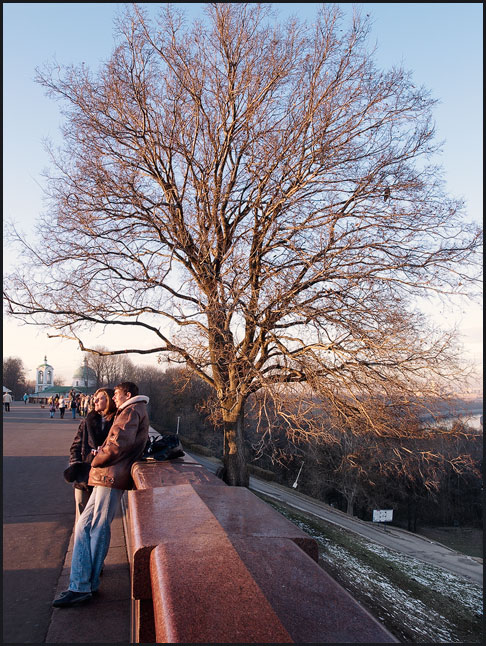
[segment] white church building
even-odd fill
[[[43,362],[36,369],[36,381],[35,392],[29,395],[29,402],[45,404],[50,397],[61,394],[66,395],[73,390],[77,392],[91,394],[96,390],[97,383],[94,371],[88,367],[86,357],[83,364],[74,374],[71,381],[71,385],[67,386],[54,385],[54,367],[48,363],[46,355]]]
[[[54,369],[51,365],[47,363],[47,356],[44,357],[44,362],[36,368],[36,383],[35,394],[41,393],[47,388],[49,388],[54,385]]]

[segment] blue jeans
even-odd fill
[[[75,419],[76,415],[76,408],[73,408],[71,409],[72,413],[72,418]]]
[[[111,524],[119,505],[124,490],[100,486],[95,486],[84,510],[76,524],[70,576],[69,590],[77,592],[89,592],[96,591],[99,586],[99,576],[109,547],[111,535]]]

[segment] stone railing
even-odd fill
[[[229,487],[194,459],[185,457],[167,462],[138,462],[131,468],[136,489],[129,491],[125,505],[125,527],[131,572],[132,606],[132,643],[394,643],[398,641],[318,565],[317,542],[244,487]]]

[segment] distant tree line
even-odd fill
[[[318,439],[311,437],[303,440],[301,435],[292,443],[288,431],[275,417],[266,419],[272,431],[263,428],[260,417],[250,411],[246,420],[247,441],[245,447],[250,470],[253,474],[290,486],[296,481],[300,468],[304,465],[298,478],[298,490],[364,520],[371,520],[373,509],[394,509],[394,523],[413,531],[422,526],[482,525],[482,437],[458,422],[448,433],[428,427],[420,434],[403,432],[394,436],[380,437],[333,425]],[[210,389],[197,377],[189,377],[177,367],[161,374],[158,382],[151,380],[151,406],[154,423],[163,431],[175,432],[179,416],[182,441],[202,452],[221,457],[223,449],[222,435]]]
[[[298,479],[298,490],[364,520],[371,520],[373,509],[394,509],[394,522],[412,531],[423,525],[465,525],[482,526],[482,435],[475,434],[465,427],[457,427],[447,436],[425,431],[421,439],[407,437],[379,438],[368,435],[357,436],[346,430],[336,430],[334,439],[317,444],[311,441],[304,445],[292,446],[286,442],[284,434],[278,434],[278,459],[272,449],[261,450],[254,463],[273,472],[276,480],[289,487],[296,481],[301,465],[303,467]]]
[[[272,417],[269,411],[264,424],[260,416],[261,407],[256,405],[248,413],[246,420],[246,456],[252,473],[292,487],[304,462],[298,481],[298,490],[365,520],[371,520],[373,509],[394,509],[394,522],[412,531],[423,525],[449,526],[454,524],[480,526],[482,522],[482,437],[457,423],[448,433],[428,427],[420,435],[416,429],[408,433],[403,429],[394,436],[380,437],[337,425],[336,421],[318,438],[305,438],[300,431],[294,440],[289,439],[289,431],[276,416]],[[178,427],[184,445],[220,458],[223,454],[223,433],[214,394],[204,381],[180,368],[167,369],[138,367],[133,371],[142,392],[150,397],[149,409],[152,425],[162,432],[174,433]]]

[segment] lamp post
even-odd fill
[[[296,479],[292,486],[294,489],[297,488],[298,480],[304,464],[304,461],[303,461],[299,471]]]

